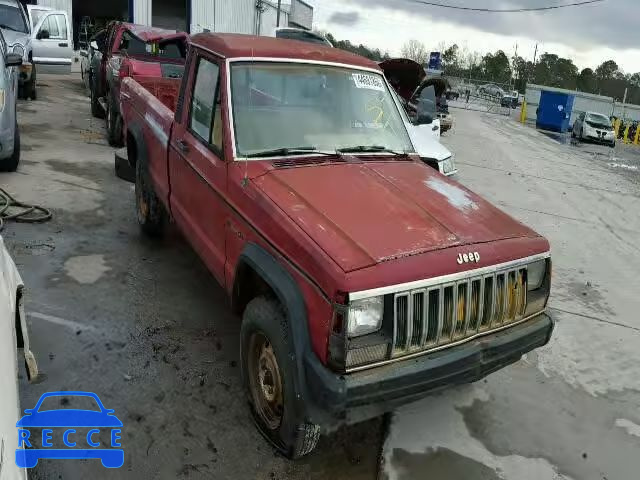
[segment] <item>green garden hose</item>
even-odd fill
[[[0,188],[0,231],[4,229],[5,222],[10,221],[21,223],[42,223],[52,219],[52,215],[51,211],[43,207],[35,205],[31,205],[18,201],[4,189]]]

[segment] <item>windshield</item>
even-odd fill
[[[397,107],[381,74],[346,68],[309,64],[259,62],[233,64],[231,71],[231,91],[237,154],[241,157],[273,149],[298,149],[302,146],[320,151],[333,151],[357,147],[380,147],[399,152],[413,152],[413,148]]]
[[[10,5],[0,4],[0,27],[22,33],[28,33],[27,25],[24,17],[19,8]]]
[[[587,121],[605,125],[610,125],[611,122],[610,122],[609,118],[604,115],[600,114],[597,114],[591,113],[587,115]]]

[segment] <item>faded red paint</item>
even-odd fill
[[[444,177],[417,160],[388,157],[346,157],[341,161],[279,168],[270,160],[242,162],[233,161],[231,126],[227,109],[227,76],[225,59],[251,56],[301,60],[321,60],[377,69],[376,64],[360,57],[319,45],[249,36],[201,34],[192,38],[192,50],[219,64],[222,84],[221,115],[224,145],[221,152],[206,147],[190,132],[188,125],[195,61],[185,75],[182,115],[174,120],[172,108],[152,95],[160,91],[161,81],[146,76],[143,87],[133,79],[126,79],[121,89],[130,100],[122,103],[126,125],[139,124],[148,145],[153,184],[180,229],[217,279],[231,294],[239,256],[247,242],[256,243],[272,254],[299,284],[305,301],[313,350],[324,363],[327,358],[327,343],[332,310],[331,302],[343,294],[424,279],[497,264],[548,251],[549,245],[546,240],[459,184]],[[459,253],[468,252],[472,246],[480,255],[480,263],[459,265],[456,260]],[[180,143],[188,147],[186,154]]]

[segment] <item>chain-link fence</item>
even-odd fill
[[[503,83],[467,78],[447,76],[446,79],[449,85],[447,92],[447,99],[450,108],[466,109],[498,114],[507,116],[510,115],[512,109],[518,108],[521,105],[522,97],[518,92],[513,89],[513,85]]]

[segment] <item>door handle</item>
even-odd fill
[[[64,42],[63,43],[59,43],[58,46],[61,47],[68,47],[68,43]]]
[[[188,153],[189,149],[189,146],[185,140],[179,140],[178,139],[177,144],[178,149],[184,153]]]

